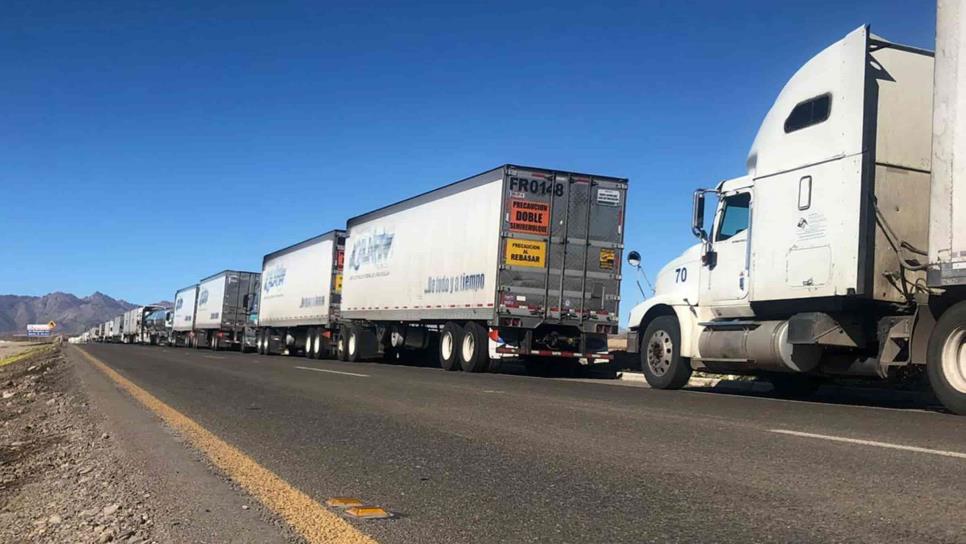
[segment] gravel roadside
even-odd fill
[[[0,368],[0,512],[0,542],[58,542],[96,543],[113,542],[141,543],[169,541],[163,527],[156,524],[155,508],[149,489],[139,474],[125,470],[115,441],[92,416],[87,396],[59,347],[55,346]]]

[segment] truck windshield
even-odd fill
[[[751,195],[747,192],[724,197],[724,206],[722,218],[719,224],[716,241],[724,241],[748,229],[749,223],[749,212]]]

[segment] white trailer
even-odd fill
[[[162,306],[154,305],[140,306],[127,311],[123,315],[123,320],[121,342],[126,343],[146,344],[151,343],[150,335],[145,326],[145,317],[152,313],[164,309]]]
[[[965,152],[958,128],[966,125],[966,93],[957,93],[958,78],[966,71],[960,2],[940,2],[935,86],[933,53],[886,41],[861,27],[812,58],[788,81],[762,123],[748,157],[746,174],[695,193],[692,229],[701,241],[660,270],[654,296],[631,310],[629,348],[641,352],[642,369],[650,385],[660,388],[682,388],[693,369],[766,375],[781,392],[798,395],[813,391],[823,376],[846,375],[895,380],[926,374],[939,400],[954,413],[966,414],[966,176],[955,154]],[[718,202],[709,233],[704,226],[705,195],[716,195]]]
[[[300,353],[309,358],[326,358],[332,353],[333,341],[338,331],[342,275],[346,233],[342,230],[334,230],[264,256],[261,275],[261,286],[258,309],[257,351],[261,354],[285,353],[292,354]]]
[[[194,330],[198,289],[198,285],[196,284],[180,289],[176,293],[172,319],[171,336],[171,345],[174,347],[188,347],[194,345]]]
[[[224,270],[199,282],[194,325],[195,347],[207,346],[214,350],[238,348],[244,351],[255,346],[254,323],[250,320],[256,306],[259,287],[259,273],[228,270]]]
[[[113,318],[111,322],[111,329],[110,342],[123,342],[124,322],[124,315],[122,314]]]
[[[337,345],[340,358],[351,360],[379,355],[393,359],[401,349],[434,349],[443,368],[484,372],[502,357],[520,357],[537,364],[558,361],[608,362],[607,335],[617,330],[624,208],[627,186],[626,179],[506,165],[349,220],[342,302],[343,323]]]

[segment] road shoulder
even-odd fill
[[[84,359],[77,350],[68,348],[65,352],[91,400],[92,414],[103,428],[123,445],[119,453],[124,469],[138,474],[149,489],[158,510],[158,518],[163,530],[162,540],[177,542],[232,542],[277,543],[300,541],[289,528],[212,466],[202,454],[185,443],[181,437]]]

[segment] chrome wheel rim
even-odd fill
[[[453,354],[453,336],[451,332],[448,331],[444,333],[440,343],[441,354],[442,354],[444,360],[450,360]]]
[[[471,334],[468,333],[464,335],[462,343],[462,356],[464,361],[469,361],[473,358],[475,351],[475,337]]]
[[[951,387],[961,393],[966,393],[966,327],[959,327],[949,335],[944,343],[942,351],[942,371],[945,378]]]
[[[647,363],[651,371],[657,376],[662,376],[668,372],[672,361],[673,351],[673,343],[670,336],[663,330],[658,330],[653,333],[650,338],[647,345]]]
[[[356,334],[352,333],[354,334],[350,334],[348,342],[348,353],[350,356],[354,356],[357,347],[356,345],[357,341]]]
[[[313,355],[317,355],[317,354],[321,353],[321,334],[313,334],[313,346],[312,351]]]

